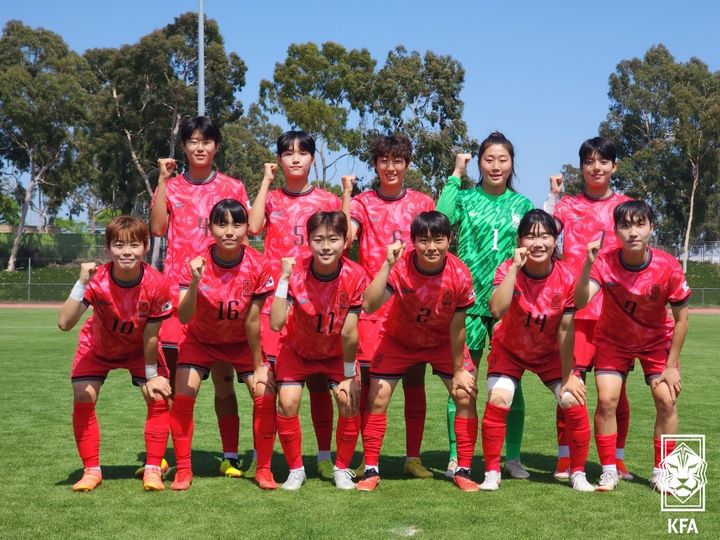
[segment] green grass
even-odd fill
[[[299,493],[261,492],[250,481],[225,479],[216,475],[219,440],[212,405],[212,390],[207,382],[202,388],[197,406],[193,462],[197,476],[189,492],[145,493],[132,475],[141,458],[145,405],[125,372],[113,372],[104,386],[98,405],[105,482],[97,491],[85,494],[72,493],[70,486],[82,474],[72,435],[69,373],[77,332],[64,334],[55,329],[56,312],[45,310],[0,310],[0,335],[5,351],[0,358],[0,368],[4,374],[0,439],[3,502],[0,506],[0,538],[53,537],[91,538],[106,537],[196,538],[200,537],[289,538],[343,537],[392,538],[414,535],[419,538],[632,537],[650,538],[667,534],[667,517],[695,517],[702,536],[720,538],[719,502],[720,424],[716,411],[720,381],[717,359],[720,348],[719,317],[693,315],[683,357],[683,392],[679,404],[681,433],[705,433],[708,470],[707,511],[703,514],[660,514],[660,497],[647,486],[652,462],[653,403],[639,371],[630,376],[629,387],[632,415],[625,460],[638,479],[622,483],[614,493],[578,494],[551,478],[555,452],[554,399],[531,373],[523,379],[527,406],[523,460],[533,473],[530,481],[505,480],[497,493],[463,494],[441,475],[446,464],[445,391],[439,380],[427,375],[428,415],[422,458],[437,473],[434,480],[408,480],[401,475],[404,447],[401,389],[391,404],[388,432],[380,465],[383,479],[376,493],[342,492],[315,477],[315,444],[305,398],[302,411],[305,461],[310,479]],[[241,406],[241,448],[247,459],[251,447],[250,402],[244,389],[238,386]],[[277,444],[273,466],[277,479],[284,479],[288,470]],[[593,444],[588,465],[589,476],[594,482],[600,473]],[[483,467],[479,442],[473,475],[480,480]],[[594,408],[594,384],[589,382],[591,404]]]

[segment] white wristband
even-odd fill
[[[145,371],[146,379],[150,379],[154,378],[158,376],[157,365],[158,364],[152,364],[150,365],[146,364],[145,367]]]
[[[555,207],[559,199],[559,195],[551,191],[548,195],[546,200],[543,205],[543,210],[548,213],[552,215]]]
[[[288,280],[280,279],[276,288],[275,295],[277,298],[286,299],[288,294],[289,283]]]
[[[78,280],[73,287],[69,295],[69,298],[76,301],[81,302],[83,301],[85,292],[87,287],[87,285]]]
[[[354,362],[344,362],[344,376],[347,378],[354,377],[356,374],[356,366]]]

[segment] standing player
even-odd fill
[[[386,260],[365,293],[363,309],[371,314],[392,297],[393,301],[383,322],[379,344],[370,368],[371,380],[367,414],[362,433],[364,449],[365,472],[356,489],[373,492],[379,482],[379,458],[387,422],[386,411],[396,384],[410,366],[429,363],[440,377],[455,401],[457,409],[455,424],[458,442],[458,466],[453,480],[462,491],[478,491],[478,486],[469,476],[478,430],[476,403],[477,390],[472,362],[465,344],[465,311],[475,302],[470,271],[458,258],[448,252],[451,236],[451,226],[446,216],[436,211],[420,213],[411,224],[411,237],[414,249],[403,255],[405,245],[398,241],[387,247]]]
[[[201,255],[191,260],[181,278],[178,311],[180,322],[188,325],[186,334],[180,345],[175,384],[175,394],[171,415],[171,430],[177,462],[177,471],[171,487],[175,490],[187,490],[192,482],[191,449],[194,426],[193,413],[196,397],[203,379],[207,378],[215,362],[224,362],[233,367],[239,379],[244,381],[254,401],[253,428],[257,457],[256,481],[262,489],[275,489],[276,485],[270,470],[270,464],[275,436],[274,383],[271,371],[265,363],[260,346],[260,310],[265,299],[274,287],[268,263],[261,254],[245,244],[247,231],[247,214],[242,204],[234,200],[226,199],[216,203],[209,215],[210,230],[215,242],[206,248]]]
[[[471,154],[457,154],[454,172],[449,178],[438,202],[438,210],[446,214],[457,231],[457,255],[471,269],[477,302],[468,310],[466,323],[467,333],[467,344],[476,367],[481,360],[486,338],[490,339],[495,321],[488,308],[488,302],[493,289],[493,280],[497,266],[512,255],[516,242],[517,227],[523,215],[534,207],[530,200],[514,191],[512,185],[514,175],[514,146],[502,133],[492,132],[481,144],[479,150],[479,166],[481,177],[479,185],[467,190],[460,190],[461,179],[471,158]],[[524,421],[524,402],[521,385],[518,384],[507,420],[506,455],[505,469],[513,478],[526,478],[530,476],[520,463],[520,451]],[[457,464],[457,452],[453,429],[455,413],[452,400],[448,400],[448,432],[450,441],[450,458],[446,474],[451,477]]]
[[[281,272],[280,258],[309,255],[308,242],[306,235],[306,223],[309,217],[318,211],[333,211],[342,209],[348,216],[352,184],[344,180],[343,201],[332,193],[311,185],[308,179],[315,153],[315,141],[310,135],[302,131],[287,131],[277,139],[277,158],[286,180],[285,186],[269,191],[278,165],[266,163],[263,180],[249,215],[248,226],[250,235],[258,235],[265,229],[264,255],[270,261],[272,276],[276,282]],[[310,392],[311,414],[318,444],[318,471],[321,477],[330,479],[334,476],[331,458],[331,445],[333,418],[333,407],[327,381],[321,374],[311,374],[307,381]],[[273,297],[269,296],[261,313],[261,337],[264,352],[272,363],[277,355],[279,334],[270,330],[269,317]]]
[[[188,171],[170,178],[176,168],[176,160],[167,158],[158,160],[159,172],[158,185],[154,194],[150,220],[152,233],[156,236],[167,235],[167,249],[163,272],[170,284],[173,303],[173,316],[163,326],[160,338],[170,369],[174,374],[178,345],[184,336],[184,329],[177,317],[178,285],[181,276],[189,261],[203,251],[212,240],[207,219],[213,206],[220,200],[230,198],[249,205],[246,190],[241,181],[213,170],[213,160],[221,141],[221,131],[207,118],[201,116],[185,120],[180,129],[181,145],[187,160]],[[212,375],[215,391],[214,403],[223,449],[224,457],[220,465],[220,473],[232,478],[242,476],[238,461],[239,421],[232,366],[218,361],[213,367]]]
[[[161,473],[161,462],[166,449],[169,430],[169,415],[167,399],[171,393],[167,369],[162,355],[158,350],[158,333],[162,320],[170,316],[171,306],[167,283],[161,274],[143,262],[150,243],[150,233],[146,224],[136,217],[120,216],[110,221],[105,230],[105,244],[112,261],[98,267],[93,263],[82,263],[79,279],[60,311],[58,327],[67,332],[74,327],[89,305],[93,305],[93,313],[83,325],[72,368],[73,406],[73,429],[78,450],[83,463],[84,475],[73,487],[73,491],[91,491],[103,482],[100,464],[100,434],[95,409],[101,386],[110,370],[123,368],[130,372],[133,384],[139,386],[148,406],[145,427],[146,463],[143,474],[143,486],[146,491],[160,491],[164,489]]]
[[[270,323],[273,330],[280,331],[287,323],[287,332],[281,337],[275,372],[278,388],[278,432],[290,470],[288,478],[282,487],[288,490],[298,490],[307,479],[302,462],[302,436],[298,413],[304,384],[310,375],[319,374],[330,381],[337,401],[339,414],[336,436],[337,454],[333,473],[335,485],[340,489],[354,489],[353,472],[348,468],[354,452],[360,428],[358,405],[360,389],[356,381],[356,354],[358,335],[358,317],[362,304],[362,295],[367,285],[366,275],[363,268],[342,256],[346,242],[348,225],[347,217],[341,212],[317,212],[308,219],[306,230],[312,256],[299,259],[288,257],[282,258],[282,270],[271,312]]]
[[[654,434],[655,460],[650,484],[657,490],[668,491],[664,471],[660,467],[662,434],[677,434],[678,422],[676,401],[681,389],[679,359],[688,327],[688,303],[690,291],[681,267],[677,260],[665,252],[647,247],[654,229],[654,213],[646,203],[641,201],[627,201],[616,207],[613,212],[616,234],[622,247],[600,254],[600,240],[588,243],[586,259],[579,279],[575,296],[576,307],[582,307],[602,290],[602,308],[595,332],[595,345],[601,353],[594,359],[598,400],[595,416],[595,438],[602,469],[598,490],[607,491],[614,489],[619,481],[615,458],[615,452],[618,427],[616,412],[623,383],[635,359],[639,358],[656,407]],[[673,318],[668,317],[667,304],[671,307]]]
[[[620,246],[613,232],[613,209],[631,198],[613,191],[610,187],[611,177],[616,170],[616,148],[610,140],[600,137],[584,141],[579,150],[580,165],[584,181],[584,189],[579,195],[563,197],[557,202],[563,187],[562,174],[550,178],[550,193],[544,207],[547,212],[553,214],[563,234],[563,258],[574,267],[576,276],[580,273],[585,257],[587,244],[605,234],[602,252],[608,252]],[[602,292],[589,305],[576,313],[574,354],[576,369],[585,377],[587,372],[592,370],[596,349],[593,336],[602,305]],[[618,435],[616,453],[616,466],[621,479],[633,479],[624,462],[624,448],[629,426],[629,405],[624,381],[617,410]],[[568,478],[569,456],[568,447],[565,441],[565,418],[563,409],[558,406],[556,410],[559,451],[555,477],[561,479]]]
[[[421,212],[433,210],[435,206],[433,200],[426,195],[404,187],[404,177],[412,160],[412,143],[405,135],[378,136],[371,149],[372,160],[381,184],[378,189],[361,193],[353,198],[350,205],[352,236],[357,236],[359,245],[359,261],[371,280],[385,263],[387,246],[395,242],[410,243],[410,223]],[[403,378],[405,424],[406,428],[406,461],[404,469],[406,473],[418,478],[431,478],[433,474],[422,465],[420,453],[426,415],[425,364],[409,367]],[[390,308],[389,304],[373,313],[362,313],[359,325],[360,339],[358,357],[361,368],[361,414],[366,410],[368,393],[370,388],[369,367],[376,350],[381,322]]]
[[[493,332],[491,348],[488,359],[488,399],[482,422],[482,440],[486,469],[484,482],[480,486],[480,490],[498,490],[501,481],[500,460],[506,425],[506,419],[516,386],[526,369],[534,372],[553,393],[568,418],[568,439],[571,444],[571,486],[578,491],[589,492],[595,489],[587,481],[584,469],[590,441],[590,426],[585,401],[585,390],[582,380],[574,374],[573,351],[573,299],[575,280],[573,269],[556,259],[557,228],[552,216],[542,210],[532,210],[523,217],[518,228],[518,245],[512,259],[500,264],[494,280],[495,288],[490,299],[489,306],[493,317],[500,320]]]

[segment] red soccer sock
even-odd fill
[[[425,424],[426,414],[426,402],[425,385],[407,387],[403,386],[405,399],[404,409],[406,432],[406,457],[410,458],[419,457]]]
[[[606,435],[601,435],[596,432],[595,435],[595,439],[598,455],[601,465],[606,466],[615,466],[615,452],[617,437],[617,433],[614,433]]]
[[[253,422],[253,430],[258,468],[270,468],[275,438],[276,426],[275,394],[266,394],[254,399]]]
[[[229,415],[218,418],[218,426],[221,438],[223,453],[238,453],[239,441],[239,435],[240,423],[238,414]]]
[[[565,416],[567,423],[567,441],[570,453],[570,472],[584,471],[589,449],[591,434],[589,419],[587,409],[585,405],[575,405],[564,410]]]
[[[364,451],[364,459],[366,467],[369,466],[377,467],[379,463],[379,457],[387,426],[387,418],[386,413],[369,413],[363,419],[362,436]]]
[[[161,463],[166,451],[170,427],[170,416],[168,403],[165,399],[151,401],[147,403],[147,412],[145,426],[146,465],[160,467]]]
[[[654,438],[654,468],[660,468],[660,464],[662,460],[661,442],[661,438]],[[666,449],[665,454],[666,456],[674,450],[676,446],[676,440],[667,440],[665,445]]]
[[[277,414],[276,420],[278,436],[280,440],[288,465],[290,469],[298,469],[303,467],[302,456],[302,435],[300,423],[298,415],[289,417]]]
[[[617,433],[617,440],[616,444],[618,449],[624,449],[629,430],[630,412],[630,407],[626,390],[626,384],[623,382],[616,411]]]
[[[100,431],[95,412],[95,402],[73,402],[73,427],[76,444],[84,468],[96,468],[100,466],[99,452],[100,446]]]
[[[192,440],[194,429],[194,421],[193,414],[195,402],[195,398],[179,394],[175,394],[173,401],[173,405],[170,411],[170,425],[176,460],[177,469],[192,469],[191,456]]]
[[[501,407],[488,402],[486,406],[482,421],[482,445],[485,462],[485,472],[494,471],[499,472],[502,448],[506,432],[506,421],[510,408],[508,407]],[[459,439],[458,441],[458,451],[459,449]],[[456,432],[456,436],[460,434]]]
[[[469,469],[471,468],[478,432],[478,417],[467,418],[456,415],[454,425],[456,436],[457,445],[458,463],[458,467]]]
[[[330,451],[332,442],[332,432],[334,413],[332,400],[329,390],[315,392],[310,392],[310,404],[312,421],[314,428],[319,451]]]
[[[360,428],[360,415],[356,415],[351,417],[339,416],[337,426],[335,439],[337,448],[335,466],[339,469],[347,469],[350,465],[358,439]]]
[[[565,410],[558,405],[556,407],[556,418],[557,440],[558,447],[564,446],[568,446],[568,443],[566,435],[566,417]]]

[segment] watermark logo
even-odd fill
[[[668,512],[703,512],[705,508],[705,488],[707,483],[705,455],[705,435],[662,435],[661,441],[662,457],[661,466],[664,470],[666,475],[665,479],[666,483],[665,489],[661,490],[661,511]]]

